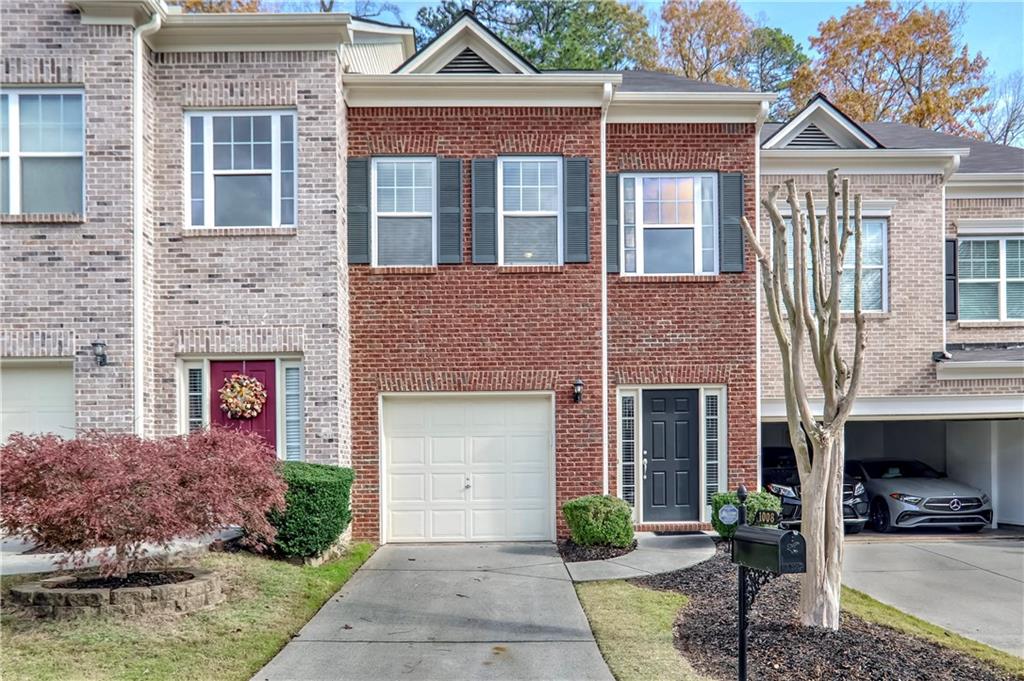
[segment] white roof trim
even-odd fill
[[[1020,417],[1020,395],[971,395],[954,393],[947,395],[931,395],[911,397],[858,397],[854,404],[851,420],[926,420],[949,419],[971,419],[1009,416]],[[761,399],[762,420],[773,422],[786,421],[786,411],[784,398]],[[823,400],[811,400],[812,412],[818,416],[822,413]]]
[[[897,174],[941,174],[946,179],[955,172],[959,165],[960,158],[969,155],[969,149],[874,149],[762,149],[761,154],[761,175],[786,174],[816,174],[823,173],[832,168],[838,168],[842,174],[874,175]]]
[[[937,379],[944,380],[1024,379],[1024,362],[1011,360],[991,360],[989,361],[954,361],[940,362],[936,364]],[[1018,411],[1020,407],[1019,396],[1018,398]]]
[[[589,73],[555,74],[537,74],[351,74],[343,77],[345,101],[349,107],[376,107],[413,106],[436,107],[467,106],[505,106],[520,107],[543,106],[586,106],[601,107],[605,84],[619,85],[622,75]]]
[[[1024,235],[1024,216],[1019,217],[997,218],[958,218],[954,220],[958,235]]]
[[[533,74],[537,71],[517,54],[480,26],[478,22],[468,15],[462,17],[429,45],[399,69],[396,74],[436,73],[467,46],[501,73]]]
[[[817,98],[795,117],[778,130],[762,144],[762,149],[782,149],[812,123],[843,148],[877,149],[879,145],[864,133],[844,114],[822,98]]]
[[[947,184],[947,199],[1018,198],[1024,197],[1024,173],[954,173]]]

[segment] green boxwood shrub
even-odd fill
[[[739,506],[739,501],[735,492],[720,492],[712,496],[712,523],[714,528],[723,539],[731,539],[735,531],[736,525],[724,525],[718,518],[719,509],[728,504]],[[746,515],[749,525],[754,525],[753,519],[758,510],[771,510],[781,512],[781,501],[774,495],[764,490],[757,492],[749,493],[745,503]]]
[[[628,504],[621,499],[611,496],[592,495],[576,498],[565,503],[562,508],[563,513],[570,530],[572,541],[581,546],[609,546],[623,548],[629,547],[633,542],[634,534],[631,510]]]
[[[351,519],[350,492],[355,473],[348,468],[300,462],[285,462],[282,466],[282,475],[287,484],[286,507],[283,512],[271,512],[268,518],[277,531],[274,543],[277,551],[287,557],[305,558],[319,555],[333,544],[346,529]]]

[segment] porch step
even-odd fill
[[[697,521],[687,521],[683,522],[672,522],[642,523],[633,525],[636,532],[700,532],[712,530],[712,524]]]

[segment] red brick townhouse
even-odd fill
[[[1024,337],[1024,150],[934,132],[896,123],[857,123],[819,95],[788,123],[766,123],[761,130],[761,191],[792,177],[802,191],[812,190],[824,204],[825,172],[837,166],[864,200],[864,296],[868,338],[864,380],[846,434],[847,459],[893,458],[918,459],[990,494],[996,523],[1024,524]],[[762,326],[762,444],[769,447],[788,444],[777,347],[765,316]]]

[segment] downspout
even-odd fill
[[[756,349],[755,372],[756,463],[756,489],[760,489],[762,485],[761,453],[762,449],[762,309],[762,285],[760,267],[756,262],[754,266],[755,282],[755,345]],[[754,139],[755,155],[754,189],[755,197],[754,220],[753,226],[756,237],[760,239],[760,181],[761,177],[760,160],[761,143],[760,134],[764,123],[769,113],[769,103],[763,100],[756,118]]]
[[[145,435],[143,382],[144,378],[144,270],[143,266],[144,250],[144,234],[143,225],[144,217],[143,194],[144,173],[143,150],[144,143],[143,78],[144,38],[160,29],[162,21],[160,13],[156,11],[150,17],[148,21],[136,28],[133,34],[132,129],[133,136],[132,149],[133,173],[132,192],[132,288],[133,330],[132,334],[133,358],[133,431],[139,438]]]
[[[600,207],[601,279],[601,360],[602,382],[601,387],[602,401],[602,453],[603,467],[602,494],[609,495],[609,393],[610,387],[608,361],[608,305],[606,219],[606,166],[607,162],[606,143],[606,128],[608,111],[613,95],[612,83],[606,82],[603,87],[600,126],[600,172],[599,176],[600,194]]]
[[[944,168],[940,192],[941,200],[940,250],[943,266],[943,284],[945,281],[945,248],[947,224],[946,193],[946,186],[952,175],[958,171],[962,158],[957,153]],[[942,353],[947,352],[948,336],[948,323],[945,312],[947,303],[945,299],[945,287],[943,287],[943,296],[942,335]]]

